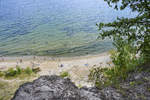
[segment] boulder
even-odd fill
[[[54,76],[42,76],[32,82],[29,82],[22,85],[19,88],[15,93],[14,98],[13,96],[12,100],[150,100],[150,73],[148,72],[141,72],[139,73],[133,73],[130,75],[129,76],[126,81],[115,86],[110,86],[101,88],[101,90],[96,88],[97,87],[91,87],[89,88],[85,87],[79,88],[74,85],[68,78],[61,78],[63,77],[52,75]]]
[[[99,95],[89,91],[85,89],[80,89],[73,84],[70,80],[71,79],[66,78],[62,78],[58,76],[52,75],[54,76],[42,76],[32,82],[29,82],[22,85],[19,88],[16,92],[12,100],[102,100],[99,97]]]

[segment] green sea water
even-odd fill
[[[110,22],[114,21],[118,17],[133,17],[135,14],[130,11],[130,8],[123,11],[117,11],[107,5],[107,3],[102,0],[0,0],[0,56],[16,56],[27,55],[50,56],[80,56],[90,54],[95,54],[104,52],[109,50],[113,48],[111,41],[107,39],[105,40],[97,40],[98,35],[99,35],[97,26],[96,28],[96,23],[101,22]]]

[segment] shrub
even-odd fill
[[[121,75],[121,77],[124,77],[125,79],[124,74],[128,74],[127,73],[135,71],[136,67],[139,65],[144,63],[143,57],[142,56],[138,57],[137,56],[137,49],[135,45],[132,41],[122,41],[116,40],[114,45],[118,48],[116,49],[118,50],[111,52],[111,56],[112,62],[113,62],[115,66],[113,67],[116,67],[109,71],[112,71],[113,74],[116,74],[116,76]]]
[[[22,69],[18,66],[17,65],[16,70],[18,75],[22,73],[23,71],[23,69]]]
[[[134,48],[133,44],[124,43],[123,45],[119,43],[118,49],[116,51],[114,50],[110,51],[111,55],[112,62],[114,63],[114,67],[110,68],[105,68],[97,67],[99,68],[94,68],[90,70],[89,79],[93,81],[97,87],[106,86],[112,84],[119,83],[117,82],[125,80],[128,76],[128,74],[132,72],[137,71],[137,66],[144,63],[143,57],[136,57],[136,48]],[[120,44],[122,47],[119,49]]]
[[[26,67],[28,68],[24,69],[24,72],[29,75],[31,75],[33,72],[31,68],[30,67]]]
[[[4,72],[0,71],[0,77],[3,77],[5,75]]]
[[[11,68],[10,68],[5,72],[5,76],[8,77],[16,76],[17,75],[17,71],[15,69]]]
[[[20,68],[22,67],[16,66],[16,68],[9,68],[8,70],[4,71],[0,71],[0,77],[9,78],[15,77],[16,79],[16,77],[21,78],[27,77],[27,76],[32,74],[34,71],[35,73],[41,70],[39,68],[34,70],[29,67],[28,67],[25,69]]]
[[[69,77],[70,76],[68,72],[63,72],[59,75],[64,78],[65,77]]]
[[[111,70],[109,68],[105,68],[97,67],[98,68],[93,68],[90,70],[90,74],[88,76],[89,80],[90,80],[95,83],[95,86],[99,88],[100,90],[101,88],[102,87],[107,86],[111,83],[112,83],[110,79],[109,79],[107,74],[105,73],[109,70]]]

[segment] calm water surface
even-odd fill
[[[102,0],[0,0],[0,55],[4,56],[9,55],[33,55],[64,56],[76,56],[88,54],[94,54],[103,52],[108,50],[112,48],[111,41],[107,40],[104,41],[100,40],[96,40],[98,33],[96,25],[97,22],[109,22],[114,21],[117,17],[133,17],[134,15],[128,8],[124,11],[116,11],[112,8],[108,7],[107,3]]]

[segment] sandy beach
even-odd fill
[[[89,70],[94,67],[100,67],[98,66],[104,67],[108,67],[113,66],[113,65],[110,58],[110,54],[107,52],[97,55],[92,55],[77,57],[66,57],[62,58],[46,57],[28,56],[20,57],[1,57],[0,60],[0,70],[6,70],[11,67],[15,67],[14,68],[17,66],[24,68],[29,67],[40,67],[41,71],[37,74],[39,74],[39,76],[44,75],[60,75],[61,72],[68,72],[72,81],[79,85],[79,84],[89,86],[91,86],[91,83],[86,81],[88,81],[88,78]]]

